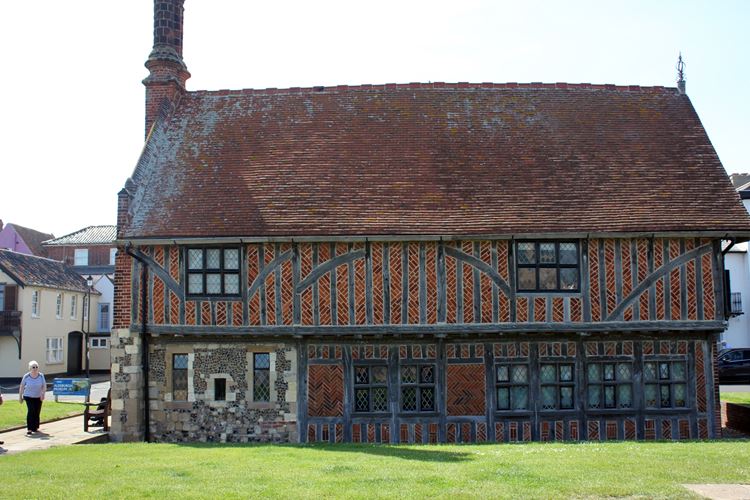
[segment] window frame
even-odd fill
[[[635,368],[635,364],[632,359],[597,359],[586,361],[584,370],[585,388],[585,407],[588,412],[628,412],[636,410],[634,372]],[[601,406],[597,407],[590,406],[589,393],[589,387],[597,386],[601,389],[599,398]],[[630,386],[630,395],[631,399],[629,407],[622,407],[620,400],[620,386]],[[630,372],[630,379],[626,380],[618,379],[619,368],[618,365],[629,364]],[[596,381],[589,380],[589,368],[592,364],[600,366],[600,380]],[[614,406],[610,407],[606,406],[606,387],[614,387]],[[605,379],[605,365],[613,365],[614,379]]]
[[[88,320],[89,316],[89,296],[90,295],[86,294],[83,297],[83,302],[82,300],[83,305],[82,310],[83,319],[84,321]]]
[[[73,265],[78,267],[83,266],[89,266],[89,251],[87,248],[79,249],[74,249],[74,256]],[[85,263],[79,263],[79,260],[84,260],[85,257]]]
[[[545,412],[576,411],[577,401],[576,393],[577,385],[577,373],[575,360],[546,361],[539,361],[538,365],[539,373],[538,377],[539,393],[539,412]],[[545,386],[555,387],[555,408],[543,408],[543,391]],[[542,381],[542,370],[545,365],[553,365],[555,368],[555,382]],[[563,408],[561,405],[562,397],[562,388],[571,388],[571,406]],[[571,367],[571,379],[563,381],[560,376],[561,372],[560,367],[564,365]]]
[[[516,281],[515,286],[517,293],[580,293],[581,289],[581,246],[579,240],[517,240],[514,247],[515,275]],[[576,264],[564,264],[560,263],[560,244],[574,244],[576,251]],[[575,269],[577,273],[576,287],[571,289],[560,287],[560,274],[562,269]],[[556,287],[548,289],[540,288],[540,269],[555,269],[556,281]],[[535,258],[535,263],[531,264],[527,263],[520,263],[519,258],[519,245],[529,243],[534,244]],[[540,263],[540,244],[554,244],[555,254],[555,263]],[[521,288],[519,273],[521,269],[534,269],[535,281],[535,288]]]
[[[64,359],[64,346],[62,337],[46,337],[46,349],[45,358],[47,364],[59,364],[63,363]],[[54,342],[55,346],[51,346],[53,340],[57,342]]]
[[[56,319],[62,319],[63,313],[63,294],[61,293],[57,293],[56,298]]]
[[[224,377],[218,377],[213,379],[214,388],[214,396],[213,400],[223,402],[227,401],[227,379]]]
[[[90,340],[90,348],[95,349],[103,349],[108,348],[108,338],[104,337],[92,337]]]
[[[186,296],[193,298],[196,297],[241,297],[243,287],[242,278],[242,266],[243,256],[241,246],[193,246],[185,247],[185,267],[186,271],[185,290]],[[207,290],[207,276],[211,274],[216,274],[220,275],[220,281],[221,291],[218,293],[209,293]],[[238,253],[237,269],[227,269],[225,266],[225,250],[236,250]],[[215,269],[207,268],[206,266],[208,250],[218,250],[220,256],[219,267]],[[198,250],[202,251],[202,267],[199,269],[191,269],[190,264],[190,250]],[[190,290],[190,279],[191,275],[202,275],[202,292],[193,294]],[[238,283],[237,289],[237,293],[225,293],[226,275],[236,275]]]
[[[77,314],[78,310],[77,303],[77,295],[71,295],[70,300],[70,319],[73,320],[77,319]]]
[[[115,265],[116,262],[117,248],[110,248],[110,254],[109,261],[109,265]]]
[[[270,403],[271,401],[272,391],[270,375],[271,371],[271,359],[270,352],[252,352],[253,366],[253,379],[252,384],[253,394],[252,403]],[[266,372],[265,380],[268,384],[268,397],[265,399],[259,399],[257,390],[258,386],[258,374],[261,372]],[[264,355],[268,356],[268,367],[257,368],[258,362],[256,357],[260,355]]]
[[[688,403],[691,378],[689,372],[689,364],[686,358],[677,358],[655,357],[643,362],[643,406],[645,411],[676,410],[690,410]],[[656,405],[649,405],[646,396],[647,386],[655,385],[657,387],[656,400]],[[675,405],[675,386],[682,385],[684,389],[683,401],[685,403],[681,406]],[[683,378],[679,379],[674,378],[673,364],[683,364]],[[669,392],[670,406],[662,405],[662,387],[668,387]],[[646,365],[655,363],[656,375],[655,379],[647,378]],[[661,366],[665,362],[669,368],[669,375],[666,379],[660,376]]]
[[[375,361],[358,361],[353,363],[352,368],[352,405],[352,414],[358,416],[371,414],[384,415],[390,412],[389,406],[390,398],[389,373],[388,363],[383,360],[377,360]],[[385,389],[385,396],[386,406],[384,410],[377,410],[373,409],[374,394],[377,389]],[[358,409],[357,404],[357,392],[367,390],[368,399],[368,406],[366,410]],[[385,371],[385,382],[375,382],[372,375],[373,368],[379,368]],[[366,383],[362,383],[358,382],[357,371],[360,369],[366,369],[368,378]]]
[[[500,359],[499,362],[495,362],[494,367],[495,395],[496,399],[495,401],[496,411],[502,413],[521,413],[525,414],[532,411],[531,386],[531,370],[529,361],[513,361]],[[517,387],[525,387],[526,391],[526,408],[522,409],[513,407],[513,389]],[[522,366],[526,368],[526,384],[512,381],[512,370],[514,366]],[[508,389],[508,394],[509,408],[503,408],[500,407],[498,394],[501,389]],[[508,367],[508,381],[502,381],[498,376],[498,369],[502,366]]]
[[[398,374],[399,380],[399,412],[406,414],[432,414],[438,412],[437,405],[437,364],[434,362],[420,362],[416,360],[410,360],[399,365],[399,370]],[[416,406],[416,410],[409,410],[404,408],[404,389],[409,389],[411,388],[415,389]],[[416,367],[417,375],[416,382],[404,382],[403,375],[403,370],[408,367]],[[432,408],[426,409],[422,407],[422,394],[425,389],[432,389]],[[432,382],[424,382],[422,379],[422,369],[426,367],[432,368]]]
[[[98,303],[97,328],[97,332],[110,332],[110,303]],[[106,307],[106,315],[102,312]]]
[[[33,290],[31,297],[31,318],[40,318],[40,304],[41,294],[39,290]]]
[[[171,374],[171,387],[172,401],[179,402],[184,402],[188,401],[188,389],[189,385],[188,380],[188,374],[190,361],[188,353],[181,352],[183,353],[172,353]],[[176,368],[177,357],[184,356],[185,362],[185,367]],[[180,392],[184,391],[184,398],[178,398],[177,395],[178,391]],[[176,374],[180,374],[179,383],[180,381],[180,387],[178,387]],[[184,378],[184,388],[181,386]]]

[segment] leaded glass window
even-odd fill
[[[586,373],[587,377],[587,408],[592,409],[629,409],[633,407],[632,367],[631,362],[592,362],[587,365]]]
[[[354,365],[354,408],[355,412],[388,412],[388,373],[386,365]]]
[[[236,296],[240,294],[240,250],[236,248],[188,248],[187,253],[187,286],[189,295],[207,295]]]
[[[573,363],[541,363],[540,368],[541,410],[573,409],[575,405],[574,389],[575,387],[575,371]]]
[[[687,396],[687,369],[685,360],[674,361],[664,360],[644,363],[644,391],[645,407],[650,408],[682,408],[687,406],[686,400]]]
[[[173,354],[172,373],[172,396],[174,401],[183,401],[187,400],[188,376],[188,354]]]
[[[253,358],[253,401],[258,402],[270,402],[270,353],[254,353]]]
[[[431,364],[411,364],[401,366],[400,371],[401,393],[401,410],[405,412],[435,412],[435,386],[436,380],[435,365]]]
[[[529,409],[529,375],[528,364],[516,364],[504,363],[495,365],[497,404],[497,411],[524,411]]]
[[[517,242],[516,249],[517,279],[517,290],[522,291],[553,291],[575,292],[579,290],[579,269],[578,246],[577,242],[551,242],[547,241],[531,242]]]

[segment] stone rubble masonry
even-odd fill
[[[207,342],[161,343],[158,338],[150,339],[150,370],[149,387],[151,440],[159,442],[297,442],[297,371],[296,348],[284,343],[221,343]],[[253,395],[253,355],[257,352],[268,352],[270,356],[269,378],[271,391],[270,402],[255,402]],[[186,400],[176,400],[171,388],[172,374],[171,359],[174,354],[188,354],[188,387]],[[222,401],[215,401],[214,381],[219,378],[226,379],[226,398]]]
[[[143,392],[143,372],[141,366],[141,340],[139,333],[121,328],[112,330],[111,353],[112,357],[111,378],[112,422],[110,437],[113,441],[122,442],[142,441],[144,436],[143,415],[144,411]]]

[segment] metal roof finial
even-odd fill
[[[680,94],[686,94],[686,88],[684,76],[684,70],[685,64],[680,53],[678,58],[678,62],[676,67],[678,72],[678,78],[677,83]]]

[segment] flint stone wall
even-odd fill
[[[296,347],[284,344],[225,343],[215,344],[202,342],[170,343],[158,343],[158,339],[153,339],[149,351],[150,375],[149,379],[150,425],[151,441],[161,442],[298,442],[297,427],[297,374]],[[255,402],[253,396],[253,353],[270,352],[270,397],[268,402]],[[188,354],[188,382],[187,399],[176,400],[172,386],[172,360],[174,354]],[[217,401],[214,392],[214,381],[217,377],[226,379],[226,400]]]

